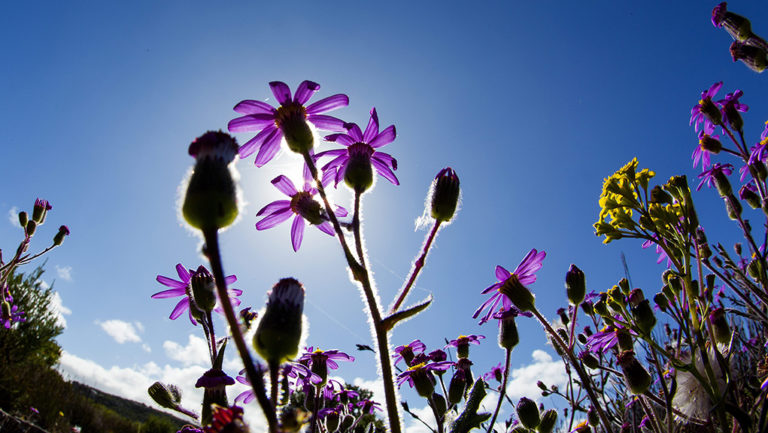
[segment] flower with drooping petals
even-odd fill
[[[317,83],[310,81],[302,81],[292,99],[290,88],[283,82],[275,81],[269,83],[272,92],[280,106],[275,108],[265,102],[253,100],[243,100],[234,107],[234,111],[245,115],[229,121],[229,132],[258,132],[258,134],[239,148],[239,156],[244,159],[258,150],[254,164],[260,168],[274,158],[280,147],[281,138],[285,138],[289,148],[300,153],[312,148],[312,136],[306,122],[310,122],[319,129],[335,132],[344,132],[344,122],[338,118],[320,114],[349,105],[349,98],[343,94],[333,95],[313,103],[305,107],[304,105],[320,87]]]
[[[175,266],[180,280],[176,280],[171,278],[160,275],[156,277],[157,281],[171,289],[152,294],[151,298],[156,299],[160,299],[183,296],[172,311],[169,317],[172,320],[177,319],[184,311],[189,310],[189,318],[193,325],[197,324],[190,308],[190,300],[192,296],[191,287],[191,280],[193,275],[196,271],[186,269],[183,265],[179,263]],[[239,296],[243,292],[237,289],[229,289],[230,298],[235,306],[240,305],[240,300],[232,296]],[[224,278],[227,285],[232,284],[237,281],[236,275],[231,275]],[[218,312],[222,312],[221,307],[214,309]]]
[[[367,414],[373,414],[374,410],[382,411],[381,404],[372,400],[366,399],[362,399],[356,403],[357,407],[361,408],[362,413]]]
[[[372,175],[369,180],[367,175],[363,176],[359,171],[367,166],[367,173],[372,165],[380,175],[395,185],[399,185],[399,182],[393,171],[397,169],[397,160],[390,155],[379,151],[377,149],[392,142],[396,136],[395,125],[390,125],[379,133],[379,121],[375,107],[370,111],[370,119],[364,133],[356,123],[345,124],[348,133],[339,133],[326,136],[325,140],[339,143],[346,147],[345,149],[337,149],[318,153],[316,157],[331,156],[336,157],[323,166],[324,176],[333,176],[336,186],[343,178],[354,190],[361,181],[364,185],[360,186],[363,191],[369,187],[373,180]]]
[[[726,97],[718,102],[722,108],[723,120],[728,123],[731,127],[737,131],[741,131],[743,125],[743,121],[739,112],[746,112],[749,108],[748,106],[739,102],[739,98],[744,95],[742,90],[737,90],[733,92],[726,94]]]
[[[392,355],[395,365],[402,360],[404,360],[408,366],[416,353],[423,353],[426,347],[424,343],[417,339],[406,345],[398,346],[394,349],[395,354]]]
[[[490,371],[486,372],[482,377],[486,382],[490,382],[492,380],[496,380],[501,383],[504,371],[505,370],[501,362],[496,365],[496,366],[492,367]]]
[[[692,108],[691,113],[690,124],[694,125],[698,133],[700,123],[704,124],[703,131],[707,134],[712,134],[717,126],[722,125],[722,115],[720,111],[720,107],[718,102],[714,102],[712,98],[719,90],[724,83],[721,81],[714,84],[707,90],[703,92],[697,105]]]
[[[444,371],[451,367],[454,363],[450,361],[441,361],[443,362],[423,363],[417,364],[410,367],[405,371],[398,375],[396,383],[400,387],[407,381],[411,388],[415,387],[421,396],[427,397],[431,396],[431,391],[434,387],[434,379],[430,373],[433,371]]]
[[[718,153],[722,145],[718,139],[719,135],[710,135],[700,131],[698,137],[699,138],[698,145],[694,150],[691,157],[693,161],[693,167],[696,168],[700,160],[701,162],[702,170],[706,170],[710,165],[710,153]]]
[[[483,290],[482,294],[493,293],[491,297],[482,304],[473,314],[473,318],[477,318],[483,310],[488,310],[486,314],[481,318],[480,324],[486,323],[495,311],[498,304],[501,302],[506,311],[513,306],[513,301],[509,295],[515,296],[512,291],[519,288],[510,286],[520,286],[527,291],[526,286],[536,281],[536,277],[535,273],[542,267],[542,262],[546,255],[545,251],[540,252],[535,249],[531,249],[512,274],[502,266],[496,266],[496,275],[498,282]],[[528,305],[514,305],[519,309],[526,312]],[[526,303],[532,303],[531,299],[525,299]]]
[[[328,235],[334,236],[334,231],[320,203],[312,198],[319,191],[312,187],[309,181],[305,181],[303,191],[298,191],[292,181],[284,175],[280,175],[271,181],[275,187],[290,198],[290,200],[277,200],[263,207],[256,215],[265,217],[255,225],[258,230],[265,230],[273,227],[295,215],[291,229],[291,240],[294,251],[298,251],[301,245],[306,221]],[[342,217],[347,215],[347,210],[337,205],[336,214]]]
[[[339,367],[335,361],[340,361],[353,362],[355,358],[338,350],[332,350],[324,351],[318,348],[313,350],[313,346],[307,347],[306,352],[298,360],[308,362],[310,370],[321,377],[323,381],[327,380],[327,372],[328,368],[333,369],[338,369]]]
[[[479,345],[481,339],[485,339],[485,336],[481,335],[476,335],[472,334],[467,336],[465,335],[461,335],[456,339],[450,341],[444,348],[453,347],[457,348],[458,356],[461,358],[465,358],[468,356],[469,348],[469,344]]]
[[[702,179],[697,188],[698,192],[706,182],[708,187],[713,187],[716,183],[715,177],[722,175],[729,175],[732,173],[733,167],[730,163],[725,164],[715,163],[712,168],[699,174],[698,177]]]

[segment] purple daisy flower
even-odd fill
[[[23,317],[25,313],[24,311],[19,311],[18,305],[11,305],[9,300],[9,302],[3,302],[3,306],[2,311],[0,314],[0,322],[6,329],[10,329],[13,323],[18,323],[25,322],[26,318]]]
[[[360,408],[364,414],[373,414],[374,410],[382,411],[381,404],[372,400],[366,399],[362,399],[356,403],[356,406]]]
[[[692,108],[691,113],[690,124],[694,125],[698,133],[699,123],[704,123],[703,131],[707,134],[712,134],[717,126],[721,125],[722,121],[719,103],[712,100],[712,97],[719,91],[723,84],[722,81],[714,84],[707,90],[703,92],[697,105]]]
[[[486,382],[490,382],[492,380],[496,380],[500,382],[502,381],[504,370],[505,370],[501,362],[496,365],[497,366],[492,367],[490,371],[486,372],[482,377]]]
[[[287,84],[277,81],[268,83],[276,100],[281,104],[277,109],[264,102],[253,100],[243,100],[234,107],[234,111],[245,115],[231,120],[228,126],[230,132],[258,132],[258,134],[239,148],[240,158],[246,158],[257,150],[259,151],[254,162],[257,167],[261,167],[273,159],[280,147],[280,141],[284,136],[287,129],[297,122],[309,122],[319,129],[336,132],[344,132],[344,122],[337,118],[321,114],[336,109],[347,106],[350,102],[345,94],[337,94],[320,100],[305,107],[304,105],[321,86],[313,81],[304,81],[300,84],[292,98],[290,89]]]
[[[395,354],[392,355],[395,365],[402,360],[405,360],[406,364],[409,364],[409,361],[413,359],[414,355],[418,353],[423,353],[426,347],[424,343],[417,339],[406,345],[398,346],[394,349]]]
[[[718,139],[720,135],[711,135],[707,134],[703,131],[700,131],[698,135],[698,144],[694,150],[691,157],[693,161],[693,167],[695,168],[701,160],[702,171],[707,169],[710,165],[711,151],[718,153],[722,147],[722,145]]]
[[[312,198],[319,191],[311,186],[310,182],[305,181],[303,191],[298,191],[292,181],[283,174],[270,181],[280,191],[291,198],[290,200],[277,200],[263,207],[256,215],[265,217],[255,225],[258,230],[265,230],[273,227],[295,215],[291,230],[291,238],[294,251],[298,251],[302,242],[305,225],[305,220],[330,236],[334,236],[334,231],[325,214],[320,203]],[[348,211],[337,205],[336,214],[342,217],[346,216]]]
[[[531,249],[512,274],[502,266],[497,266],[495,272],[498,282],[483,290],[482,294],[493,293],[491,297],[482,304],[473,314],[473,318],[477,318],[483,310],[488,309],[487,313],[481,318],[480,324],[486,323],[490,318],[496,309],[497,305],[501,302],[505,311],[512,307],[512,301],[500,291],[507,281],[514,276],[524,286],[534,283],[537,278],[535,274],[542,266],[542,262],[546,255],[545,251],[540,252],[535,249]]]
[[[625,329],[618,323],[614,326],[606,326],[599,332],[597,332],[587,338],[587,346],[592,353],[603,353],[618,344],[619,337],[618,334],[620,329]],[[628,331],[632,335],[636,335],[635,331]]]
[[[434,371],[445,371],[455,364],[450,361],[440,361],[442,362],[425,363],[421,363],[410,367],[405,371],[398,375],[397,382],[398,387],[402,386],[403,383],[407,382],[413,389],[414,385],[414,379],[419,376]]]
[[[191,287],[190,283],[193,275],[196,271],[186,269],[183,265],[179,263],[175,266],[180,280],[176,280],[171,278],[160,275],[156,277],[157,281],[171,289],[152,294],[151,298],[156,299],[162,299],[183,296],[172,311],[169,317],[172,320],[177,319],[183,312],[188,310],[190,320],[193,325],[197,324],[190,309]],[[230,298],[235,306],[240,305],[240,300],[232,296],[239,296],[243,292],[237,289],[229,289]],[[237,281],[237,277],[233,275],[225,277],[225,284],[230,285]],[[222,312],[221,307],[214,309],[218,312]]]
[[[299,358],[299,361],[308,361],[310,367],[315,364],[320,363],[324,363],[331,369],[339,369],[338,365],[334,360],[352,362],[356,359],[355,358],[338,350],[330,350],[324,351],[319,348],[315,349],[311,346],[306,348],[306,352]]]
[[[485,339],[486,337],[482,335],[476,335],[472,334],[467,336],[461,335],[456,339],[450,341],[444,348],[452,347],[457,348],[463,345],[468,345],[470,344],[479,345],[481,339]]]
[[[397,160],[388,154],[376,150],[392,142],[396,137],[395,125],[390,125],[379,133],[379,121],[376,110],[372,108],[368,124],[364,132],[356,123],[345,124],[346,134],[340,133],[326,136],[325,140],[339,143],[347,147],[344,149],[338,149],[317,153],[317,158],[324,156],[331,156],[335,158],[323,166],[324,177],[329,176],[334,176],[336,186],[344,177],[351,157],[366,157],[380,175],[395,185],[399,185],[399,182],[393,171],[397,169]]]
[[[730,175],[732,172],[733,167],[730,163],[725,164],[715,163],[712,168],[699,174],[698,177],[702,179],[696,189],[698,192],[702,187],[706,183],[709,188],[715,186],[715,176],[719,174]]]
[[[735,129],[740,130],[740,125],[742,122],[741,116],[737,113],[742,112],[747,112],[749,108],[746,104],[739,103],[739,98],[744,95],[742,90],[737,90],[733,92],[726,94],[725,98],[717,102],[722,108],[723,119],[735,128]]]
[[[768,139],[768,121],[765,122],[765,127],[761,135],[761,140],[764,140]]]

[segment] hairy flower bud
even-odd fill
[[[438,221],[445,222],[450,221],[454,216],[458,203],[460,192],[460,184],[459,179],[455,172],[452,168],[448,167],[439,171],[433,183],[431,202],[431,216]]]
[[[629,351],[633,350],[634,346],[634,341],[633,343],[632,337],[628,330],[624,328],[618,328],[616,331],[617,340],[619,348],[623,351]]]
[[[57,233],[54,237],[53,241],[53,245],[58,246],[60,246],[63,242],[64,238],[69,235],[70,235],[70,231],[66,225],[61,225],[58,232]]]
[[[589,423],[590,426],[596,427],[600,422],[599,414],[598,413],[593,406],[590,406],[590,407],[587,413],[587,419]]]
[[[344,175],[344,179],[346,184],[357,193],[362,193],[369,189],[373,183],[373,168],[371,162],[371,157],[375,151],[368,144],[362,143],[354,143],[348,147],[349,160]]]
[[[499,329],[498,344],[503,349],[512,350],[519,342],[519,336],[515,321],[515,317],[517,316],[517,312],[513,309],[495,314],[495,318],[499,319]]]
[[[448,393],[448,402],[453,405],[458,404],[464,396],[467,386],[467,382],[465,374],[463,370],[457,369],[454,374],[449,384]]]
[[[722,308],[714,308],[709,316],[712,326],[714,340],[718,343],[725,344],[729,343],[731,339],[731,329],[725,316],[725,310]]]
[[[29,220],[26,225],[25,230],[26,235],[30,237],[33,236],[36,230],[37,225],[39,225],[34,221],[36,220]]]
[[[18,214],[19,223],[21,227],[26,227],[28,221],[28,219],[29,221],[27,212],[23,211]]]
[[[740,216],[742,211],[742,207],[739,201],[731,194],[723,198],[726,206],[727,213],[730,219],[734,220],[738,220]]]
[[[33,209],[32,220],[36,222],[39,225],[43,225],[47,212],[53,208],[48,201],[38,198],[35,202]]]
[[[645,393],[651,385],[651,376],[635,357],[634,352],[626,349],[617,356],[617,361],[623,373],[625,381],[630,391],[634,394],[639,395]]]
[[[758,194],[752,189],[753,185],[749,184],[745,184],[740,188],[739,193],[739,198],[746,201],[752,209],[756,209],[762,206],[761,200]],[[752,186],[752,188],[749,187]]]
[[[707,259],[712,256],[712,252],[709,247],[706,235],[701,227],[697,227],[695,234],[695,237],[697,245],[697,253],[699,258],[703,259]]]
[[[234,138],[227,134],[220,131],[215,132],[209,131],[191,143],[189,149],[189,154],[196,158],[196,163],[188,184],[182,207],[182,212],[185,219],[191,226],[202,230],[223,228],[233,223],[238,214],[235,183],[227,165],[232,162],[238,150],[238,146]]]
[[[717,139],[705,133],[701,133],[699,137],[699,144],[701,149],[714,154],[718,154],[722,149],[722,143]],[[738,112],[735,114],[738,115]]]
[[[631,312],[636,324],[645,334],[650,335],[651,332],[656,323],[656,319],[652,309],[648,300],[646,299],[639,302],[638,305],[631,308]]]
[[[215,284],[212,274],[202,265],[191,275],[191,285],[194,302],[199,309],[205,312],[209,312],[213,310],[217,301]]]
[[[654,301],[658,307],[660,311],[665,312],[666,312],[669,306],[669,302],[666,297],[663,293],[657,293],[654,297]]]
[[[734,62],[741,60],[744,64],[752,70],[758,73],[762,73],[768,66],[768,54],[764,48],[745,44],[735,40],[730,47],[730,52]]]
[[[173,385],[166,385],[159,382],[154,382],[148,389],[148,393],[155,402],[162,407],[169,409],[176,409],[179,405],[181,398],[181,394],[178,388]]]
[[[280,280],[270,291],[266,309],[257,327],[253,340],[256,351],[271,365],[278,365],[284,361],[295,357],[298,352],[302,331],[302,319],[305,291],[301,283],[291,277]]]
[[[565,284],[568,300],[575,305],[583,301],[586,293],[585,274],[575,265],[572,263],[565,277]]]
[[[642,289],[638,288],[634,288],[636,289],[631,290],[627,297],[628,299],[629,304],[634,307],[638,305],[639,303],[645,299]]]
[[[579,353],[578,357],[582,362],[586,366],[591,369],[595,369],[599,366],[599,362],[597,358],[588,351],[584,351]]]
[[[658,185],[657,185],[652,188],[650,198],[651,203],[671,204],[673,202],[672,197],[666,192]]]
[[[556,409],[549,409],[542,414],[539,426],[538,425],[537,431],[540,433],[549,433],[553,432],[557,419],[558,415]]]
[[[533,429],[539,425],[540,421],[540,416],[538,406],[534,401],[523,396],[519,401],[516,407],[518,417],[521,422],[526,428]]]

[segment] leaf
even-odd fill
[[[382,320],[382,326],[387,331],[392,330],[398,323],[415,315],[426,309],[431,303],[433,299],[431,294],[426,300],[388,316]]]
[[[482,401],[486,394],[486,384],[482,379],[478,379],[475,383],[471,391],[464,410],[455,421],[452,425],[450,433],[466,433],[475,428],[479,427],[480,423],[491,417],[489,413],[484,413],[478,414],[477,411]]]

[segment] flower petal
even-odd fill
[[[168,287],[177,288],[184,288],[188,285],[186,283],[169,278],[164,276],[158,275],[156,279],[160,283]]]
[[[278,81],[274,81],[269,83],[272,92],[275,97],[280,104],[283,105],[291,101],[291,94],[290,89],[288,85],[282,82]]]
[[[361,130],[359,126],[355,123],[349,123],[345,125],[345,126],[348,132],[348,135],[356,142],[362,142],[363,140],[363,135]]]
[[[175,288],[159,292],[152,295],[151,298],[156,299],[161,299],[181,296],[186,294],[186,288]]]
[[[300,215],[296,215],[296,216],[292,224],[291,232],[291,236],[292,244],[294,251],[297,252],[300,247],[302,242],[305,225],[304,219]]]
[[[281,175],[272,180],[271,182],[278,190],[291,197],[298,193],[297,189],[291,180],[287,176]]]
[[[315,226],[323,232],[331,236],[334,236],[334,231],[331,225],[328,221],[327,221]]]
[[[260,114],[252,114],[236,118],[232,120],[228,123],[228,130],[231,132],[254,132],[262,130],[265,127],[270,124],[274,124],[275,118],[274,114],[270,113],[262,113]]]
[[[377,159],[383,162],[388,166],[392,168],[392,170],[397,170],[397,160],[390,155],[386,153],[382,152],[376,152],[372,155],[372,159]]]
[[[372,148],[376,148],[381,147],[392,142],[396,137],[396,130],[394,125],[391,125],[377,135],[369,144]]]
[[[265,140],[269,139],[272,135],[276,133],[277,129],[276,125],[269,125],[262,130],[254,137],[244,144],[239,148],[238,153],[241,159],[243,159],[249,156],[257,150]]]
[[[178,318],[185,310],[189,308],[189,298],[185,296],[182,300],[179,301],[172,312],[169,317],[172,321]]]
[[[345,130],[344,126],[345,122],[337,118],[331,116],[315,114],[311,114],[307,116],[307,120],[313,123],[318,129],[336,132],[344,132]]]
[[[503,267],[499,265],[498,265],[495,270],[495,274],[497,278],[500,282],[506,281],[511,275],[509,271],[508,271]]]
[[[377,114],[375,107],[371,109],[369,122],[363,135],[363,142],[369,143],[378,134],[379,130],[379,122]]]
[[[276,129],[275,132],[265,139],[264,143],[261,147],[253,163],[258,167],[261,167],[273,159],[274,157],[280,149],[280,141],[283,136],[281,129]]]
[[[225,283],[228,285],[235,283],[237,280],[237,279],[236,275],[230,275],[226,277],[225,278]],[[232,291],[239,292],[241,292],[237,295],[242,294],[242,291],[237,289],[231,289]]]
[[[348,212],[344,207],[336,205],[335,214],[340,217],[346,217],[348,214]]]
[[[324,137],[326,141],[336,142],[345,146],[348,146],[356,142],[353,138],[346,134],[338,133],[340,134],[332,134]]]
[[[283,222],[289,218],[294,213],[289,210],[281,212],[274,213],[257,222],[256,226],[257,230],[263,230],[271,228]]]
[[[294,96],[294,102],[303,105],[310,99],[313,94],[317,92],[320,88],[319,84],[308,80],[304,80],[298,87]]]
[[[274,113],[275,111],[274,107],[264,102],[255,100],[243,100],[234,107],[234,111],[243,114],[253,114]]]
[[[290,200],[279,200],[271,203],[265,206],[257,212],[256,216],[266,215],[274,213],[278,211],[282,211],[290,209]]]
[[[349,99],[347,95],[341,94],[337,94],[325,98],[318,101],[306,107],[306,112],[311,115],[325,112],[344,107],[349,105]]]
[[[374,158],[371,159],[371,164],[375,167],[377,172],[383,177],[388,180],[395,185],[399,185],[399,181],[393,172],[389,168],[386,164]]]

